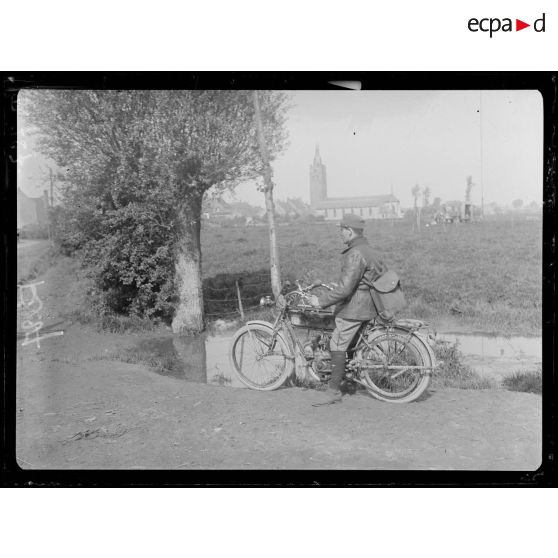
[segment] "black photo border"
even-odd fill
[[[0,282],[2,293],[2,380],[0,390],[2,401],[2,486],[91,487],[141,487],[145,486],[180,487],[234,486],[239,487],[363,487],[386,486],[411,487],[482,487],[540,487],[557,485],[557,418],[556,337],[556,232],[558,228],[556,205],[557,178],[558,72],[373,72],[330,71],[320,72],[3,72],[1,76],[2,90],[2,157],[2,272]],[[17,288],[16,270],[17,254],[16,226],[17,94],[25,89],[242,89],[319,90],[339,90],[331,81],[359,81],[363,90],[538,90],[543,98],[544,135],[543,236],[543,307],[542,326],[543,366],[543,413],[541,466],[537,471],[359,470],[104,470],[21,470],[16,461],[15,415],[16,377],[16,331],[15,324]]]

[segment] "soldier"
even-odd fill
[[[342,268],[340,277],[334,289],[319,296],[311,295],[311,304],[318,308],[326,308],[335,304],[335,328],[331,337],[330,350],[332,358],[332,372],[327,391],[314,406],[332,404],[342,401],[340,385],[344,375],[346,360],[346,352],[362,324],[369,321],[378,314],[370,293],[369,285],[384,273],[388,269],[374,252],[363,235],[365,222],[355,214],[345,214],[339,225],[342,242],[348,246],[343,252]]]

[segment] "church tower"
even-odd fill
[[[322,162],[319,151],[319,147],[317,144],[313,163],[310,167],[310,203],[312,210],[316,209],[320,202],[326,199],[327,197],[326,167]]]

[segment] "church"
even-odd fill
[[[401,218],[402,214],[399,200],[392,194],[378,195],[359,197],[350,197],[328,198],[327,193],[326,167],[322,162],[318,147],[317,145],[313,163],[310,167],[310,202],[311,208],[315,216],[322,216],[327,220],[340,220],[345,213],[353,213],[360,216],[364,219],[376,219]]]

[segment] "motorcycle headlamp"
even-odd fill
[[[263,297],[262,296],[259,303],[261,307],[266,306],[272,306],[274,305],[274,301],[272,297],[273,296],[267,295]]]

